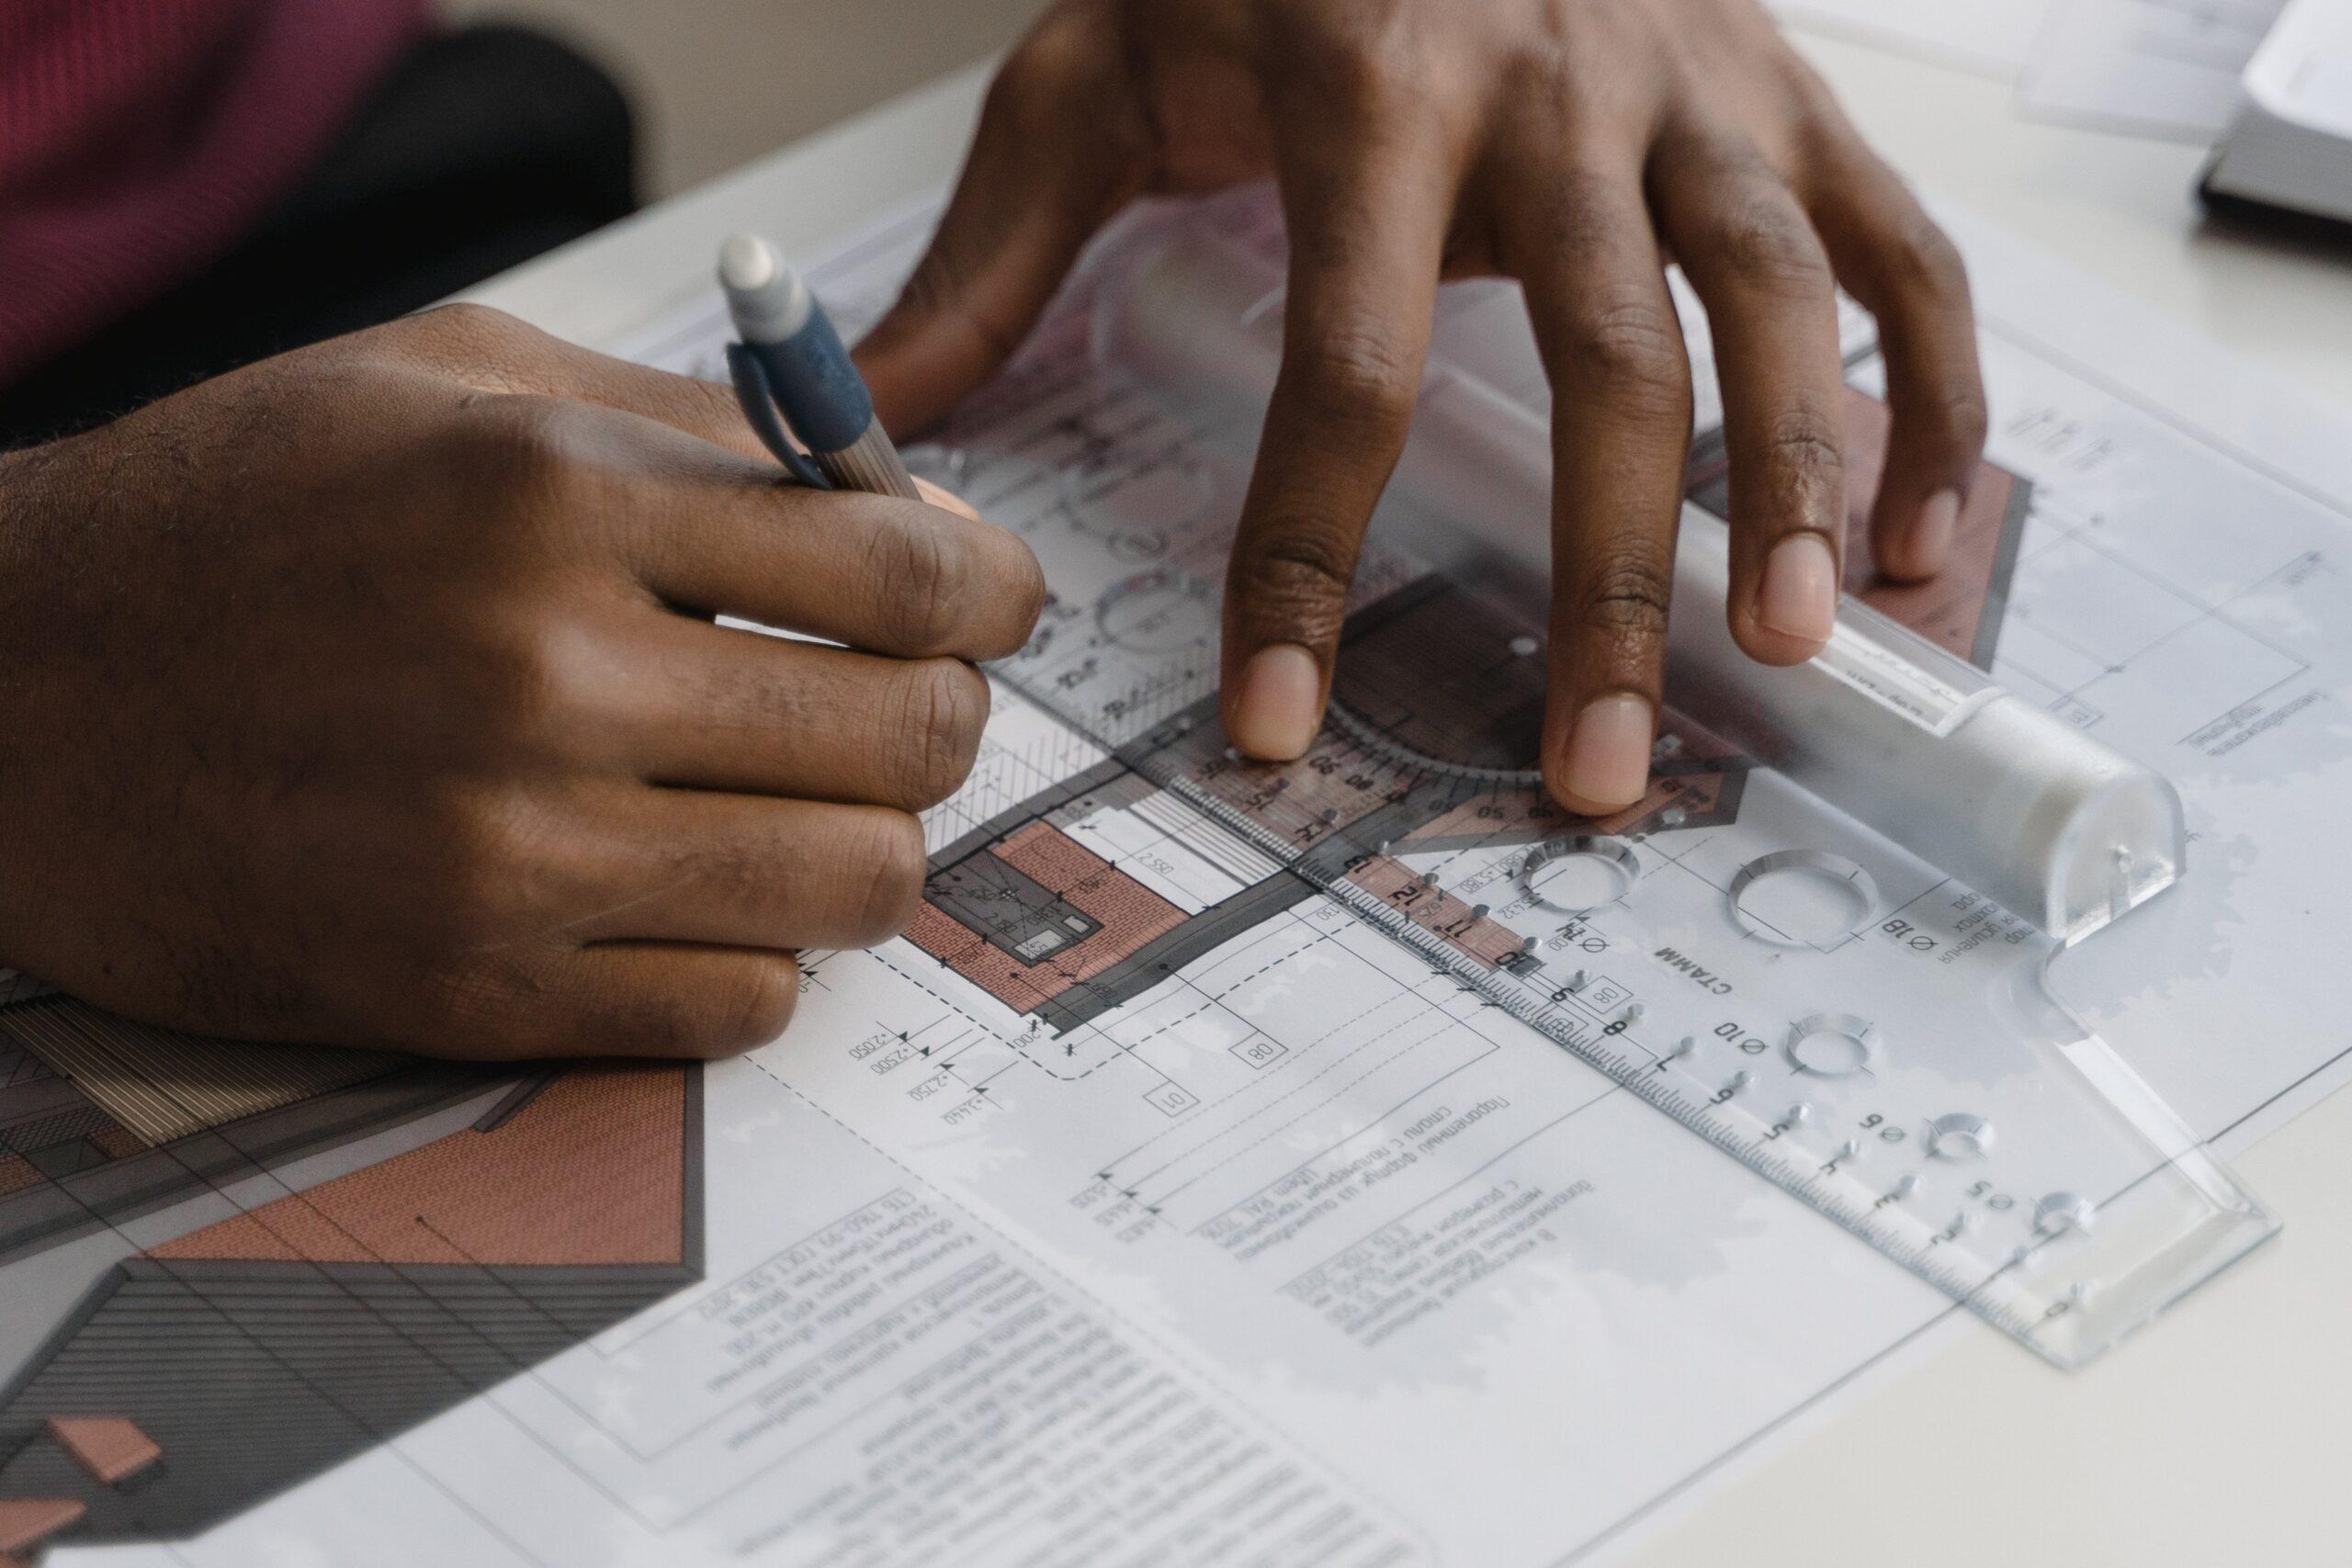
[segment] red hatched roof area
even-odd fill
[[[1852,595],[1965,660],[1984,651],[1984,620],[1995,599],[2007,593],[2004,551],[2014,552],[2009,514],[2019,480],[2016,475],[1981,458],[1967,483],[1946,567],[1932,579],[1904,584],[1880,575],[1871,546],[1869,519],[1885,462],[1893,419],[1887,404],[1849,385],[1844,392],[1845,452],[1844,479],[1849,510],[1844,586]],[[1694,470],[1689,488],[1693,500],[1720,515],[1726,503],[1721,488],[1729,465],[1727,456],[1719,453]]]
[[[17,1153],[0,1153],[0,1197],[39,1184],[46,1179],[40,1170]]]
[[[1028,964],[988,942],[987,939],[928,901],[920,906],[906,932],[910,941],[1008,1005],[1022,1011],[1033,1010],[1069,988],[1131,955],[1186,919],[1182,910],[1046,822],[1032,822],[993,846],[994,856],[1098,922],[1101,929],[1075,943]]]
[[[669,1065],[571,1068],[491,1132],[464,1129],[419,1148],[152,1248],[149,1257],[178,1260],[276,1260],[339,1263],[544,1265],[665,1264],[684,1259],[684,1173],[687,1069]]]
[[[0,1552],[13,1554],[36,1545],[81,1518],[85,1511],[85,1504],[71,1498],[0,1499]]]
[[[90,1134],[90,1141],[109,1159],[122,1159],[145,1151],[152,1145],[135,1133],[119,1124],[110,1124]]]
[[[119,1484],[163,1457],[161,1448],[132,1421],[121,1416],[84,1416],[51,1417],[45,1423],[51,1437],[98,1482],[109,1485]]]

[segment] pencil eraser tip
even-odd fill
[[[747,292],[764,288],[774,281],[782,264],[771,244],[756,235],[739,233],[727,238],[720,250],[719,273],[722,283],[730,289]]]

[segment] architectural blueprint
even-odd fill
[[[1079,297],[1005,374],[910,457],[1036,544],[1057,595],[1032,649],[1000,672],[997,712],[969,785],[926,820],[933,875],[908,934],[872,952],[808,954],[802,1011],[786,1037],[736,1062],[492,1072],[367,1055],[241,1055],[132,1026],[24,987],[0,1012],[0,1554],[60,1563],[1261,1563],[1532,1565],[1590,1559],[1903,1346],[1964,1328],[1949,1299],[1645,1104],[1203,810],[1378,831],[1393,849],[1347,874],[1433,942],[1498,969],[1539,964],[1598,1028],[1632,1007],[1704,1011],[1688,1066],[1726,1083],[1781,1056],[1709,948],[1629,943],[1616,910],[1526,926],[1507,886],[1525,845],[1579,829],[1635,842],[1648,889],[1717,912],[1730,872],[1803,818],[1791,787],[1698,726],[1669,724],[1651,795],[1606,823],[1569,823],[1523,783],[1543,691],[1534,634],[1416,569],[1402,536],[1377,526],[1342,655],[1340,727],[1292,768],[1240,764],[1214,735],[1212,624],[1238,473],[1148,393],[1094,362]],[[2326,923],[2352,863],[2335,805],[2352,778],[2346,711],[2352,449],[2338,427],[1954,214],[1974,272],[1996,428],[1951,574],[1919,590],[1875,584],[1858,548],[1849,589],[2181,785],[2195,836],[2185,882],[2051,966],[2056,987],[2207,1141],[2238,1142],[2348,1075]],[[1874,919],[1807,954],[1881,987],[1893,1014],[2032,939],[2018,919],[1876,852]],[[1439,352],[1539,408],[1545,398],[1508,288],[1449,290]],[[872,316],[920,250],[927,208],[888,220],[811,275],[846,321]],[[1870,322],[1849,314],[1849,427],[1861,505],[1884,423]],[[616,348],[680,370],[707,367],[723,327],[715,301]],[[1857,1124],[1821,1135],[1891,1178],[1932,1130]],[[1720,446],[1700,430],[1690,483],[1700,506],[1721,503]],[[2016,1135],[1984,1164],[1984,1224],[1999,1224]],[[1445,766],[1406,785],[1377,754],[1399,747]]]

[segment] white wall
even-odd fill
[[[642,187],[648,198],[667,195],[1012,43],[1045,6],[1046,0],[442,0],[441,12],[451,20],[511,19],[561,35],[597,58],[628,86],[638,107],[643,140]]]

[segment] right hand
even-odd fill
[[[1037,564],[1015,536],[934,505],[783,484],[721,388],[579,351],[492,310],[441,310],[254,365],[67,442],[0,457],[0,961],[138,1019],[213,1033],[490,1057],[610,1052],[703,1055],[763,1043],[785,1026],[799,988],[794,950],[874,943],[910,917],[926,871],[917,810],[947,796],[971,766],[989,696],[971,660],[1008,655],[1025,642],[1044,599]],[[724,612],[847,646],[785,641],[710,623]]]
[[[1817,654],[1833,630],[1846,521],[1838,283],[1879,318],[1893,429],[1871,517],[1879,568],[1906,580],[1939,570],[1984,436],[1984,404],[1966,280],[1955,251],[1753,0],[1058,0],[1003,64],[934,242],[898,304],[858,352],[891,428],[920,425],[987,375],[1026,335],[1091,235],[1138,194],[1199,194],[1272,175],[1291,242],[1283,359],[1227,569],[1221,700],[1227,736],[1247,755],[1283,761],[1303,755],[1322,722],[1359,549],[1415,410],[1439,278],[1496,273],[1520,280],[1553,393],[1552,608],[1543,764],[1552,795],[1571,810],[1605,814],[1643,796],[1663,691],[1666,630],[1693,394],[1684,341],[1662,269],[1675,254],[1707,311],[1723,389],[1729,474],[1730,595],[1717,612],[1748,657],[1783,666]]]

